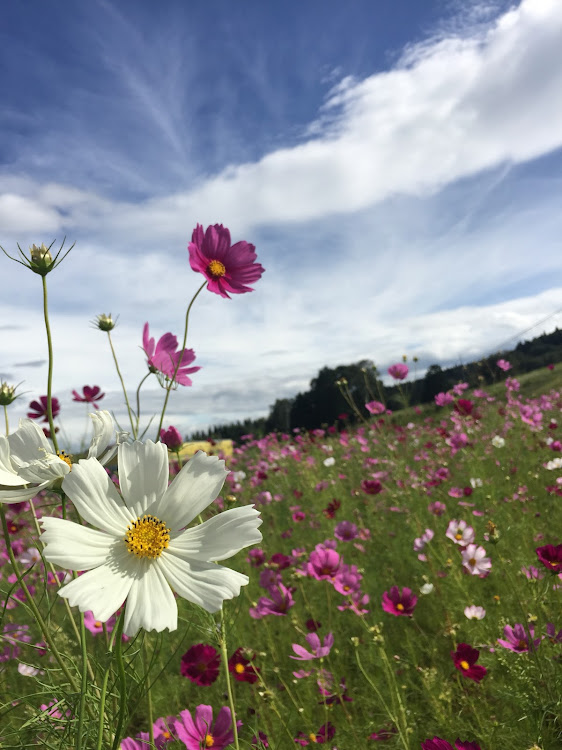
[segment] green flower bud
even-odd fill
[[[6,406],[12,403],[18,397],[15,393],[17,386],[10,386],[5,382],[0,383],[0,406]]]
[[[99,314],[93,322],[94,326],[100,330],[106,332],[108,332],[114,329],[117,321],[113,321],[111,313],[107,315],[103,314]]]

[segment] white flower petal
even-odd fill
[[[165,521],[170,531],[176,531],[184,527],[214,501],[219,494],[221,490],[228,472],[224,467],[224,461],[215,456],[208,456],[202,451],[198,451],[183,467],[179,473],[174,479],[164,494],[150,509],[150,513]]]
[[[96,459],[83,459],[73,466],[71,472],[65,476],[62,487],[64,491],[75,505],[81,517],[96,527],[108,533],[118,537],[124,537],[128,524],[133,520],[132,515],[119,495],[113,483],[104,468]]]
[[[169,551],[184,559],[188,558],[207,561],[215,561],[227,559],[237,553],[245,547],[258,543],[262,540],[262,535],[258,528],[262,522],[258,512],[252,504],[227,510],[197,526],[183,531],[177,537],[172,539],[169,546]]]
[[[88,454],[88,458],[98,458],[102,452],[106,449],[114,434],[114,425],[112,415],[106,409],[90,414],[94,433],[90,446]]]
[[[0,485],[21,487],[24,483],[14,470],[10,458],[10,448],[8,440],[4,435],[0,435]]]
[[[48,481],[30,488],[26,488],[0,491],[0,502],[8,504],[23,502],[30,500],[36,496],[40,491],[48,486],[52,482]]]
[[[137,574],[138,560],[131,555],[124,546],[113,551],[106,563],[85,573],[61,588],[58,593],[62,597],[68,599],[70,606],[78,606],[81,612],[92,611],[95,619],[104,622],[121,606],[127,597]]]
[[[125,501],[136,517],[144,514],[149,506],[158,501],[164,494],[168,486],[169,469],[167,448],[162,442],[156,443],[149,440],[145,443],[136,441],[132,444],[123,443],[119,445],[118,454],[119,478],[121,492]]]
[[[10,447],[11,457],[14,462],[19,462],[26,463],[44,458],[46,454],[52,454],[53,450],[41,428],[32,419],[20,419],[19,428],[7,437]]]
[[[44,556],[47,560],[70,570],[88,570],[104,564],[109,556],[112,548],[115,544],[123,544],[123,542],[116,542],[115,537],[70,521],[53,517],[43,517],[40,522],[44,530],[40,540],[46,545]]]
[[[177,605],[172,591],[159,566],[160,560],[145,559],[139,560],[139,572],[133,583],[128,596],[125,614],[124,631],[126,635],[133,636],[142,628],[147,631],[153,630],[160,632],[167,628],[172,631],[177,629]]]
[[[22,464],[18,467],[18,473],[24,483],[38,483],[46,481],[52,482],[65,476],[70,470],[70,466],[64,461],[53,454],[50,454],[41,458],[28,463]]]
[[[241,586],[250,582],[247,576],[225,567],[196,560],[191,561],[183,560],[165,550],[159,559],[159,565],[167,580],[174,590],[182,597],[200,606],[210,613],[215,612],[220,609],[224,600],[233,598],[239,595]]]

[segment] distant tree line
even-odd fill
[[[406,405],[404,393],[408,394],[407,402],[411,405],[432,402],[438,393],[447,391],[459,382],[467,382],[471,388],[480,387],[505,379],[512,373],[503,371],[495,365],[499,358],[508,359],[516,373],[528,372],[562,360],[562,330],[557,329],[553,332],[516,345],[515,350],[498,352],[474,362],[443,368],[438,364],[429,365],[424,377],[402,384],[384,386],[371,359],[362,360],[354,364],[338,366],[334,368],[324,367],[311,382],[309,390],[292,398],[277,399],[266,417],[216,425],[209,430],[192,433],[189,439],[196,440],[208,438],[229,438],[239,442],[243,435],[251,434],[258,438],[272,431],[289,432],[296,428],[312,429],[334,425],[341,429],[346,424],[355,424],[359,419],[344,396],[347,391],[364,416],[369,416],[364,404],[372,400],[384,402],[388,408],[397,411]]]

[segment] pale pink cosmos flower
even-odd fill
[[[444,406],[452,403],[454,399],[450,393],[441,392],[436,394],[434,398],[435,402],[437,406]]]
[[[476,620],[480,620],[484,618],[486,614],[486,610],[483,607],[474,605],[470,605],[465,608],[464,611],[465,616],[469,619]]]
[[[196,359],[193,349],[185,349],[181,351],[177,351],[178,342],[176,336],[169,332],[164,334],[155,345],[155,339],[149,336],[149,325],[146,321],[143,330],[143,349],[147,357],[147,363],[150,370],[158,375],[164,375],[166,379],[172,380],[178,361],[181,357],[181,363],[175,377],[175,382],[185,386],[191,386],[193,381],[187,376],[201,370],[200,366],[192,367],[188,366]]]
[[[462,550],[462,564],[466,571],[473,575],[478,575],[483,577],[487,575],[491,569],[492,565],[491,559],[486,556],[486,550],[482,547],[475,544],[468,544],[468,546]]]
[[[414,551],[421,552],[424,548],[427,543],[433,539],[434,535],[434,531],[426,527],[424,534],[420,537],[415,539],[413,547]]]
[[[456,544],[462,546],[466,546],[473,543],[475,538],[475,534],[474,529],[463,520],[451,520],[446,531],[446,536]]]
[[[298,644],[292,644],[292,649],[298,656],[290,656],[288,657],[297,660],[310,660],[327,656],[330,652],[334,642],[334,638],[331,632],[324,637],[322,646],[318,634],[314,632],[306,635],[306,640],[312,651],[308,651],[303,647]]]
[[[505,372],[506,372],[512,368],[512,366],[509,361],[508,361],[504,359],[499,359],[496,363],[496,364],[499,368]]]
[[[228,292],[238,294],[254,291],[248,284],[253,284],[259,280],[264,272],[264,268],[256,262],[255,246],[242,240],[231,246],[231,239],[229,230],[220,224],[210,225],[205,232],[198,223],[192,234],[192,240],[188,246],[190,264],[192,269],[203,274],[208,281],[207,289],[225,298],[230,298]]]

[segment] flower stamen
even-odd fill
[[[58,458],[65,462],[69,467],[71,470],[72,468],[72,456],[68,454],[63,450],[62,451],[58,451],[57,454]]]
[[[216,259],[212,259],[209,263],[207,267],[207,272],[215,278],[219,278],[223,277],[226,273],[226,269],[224,264],[220,261]]]
[[[145,515],[141,518],[139,517],[128,526],[124,540],[127,546],[129,552],[140,558],[147,557],[153,559],[160,557],[163,550],[168,547],[170,538],[170,532],[165,523],[156,517],[149,515]]]

